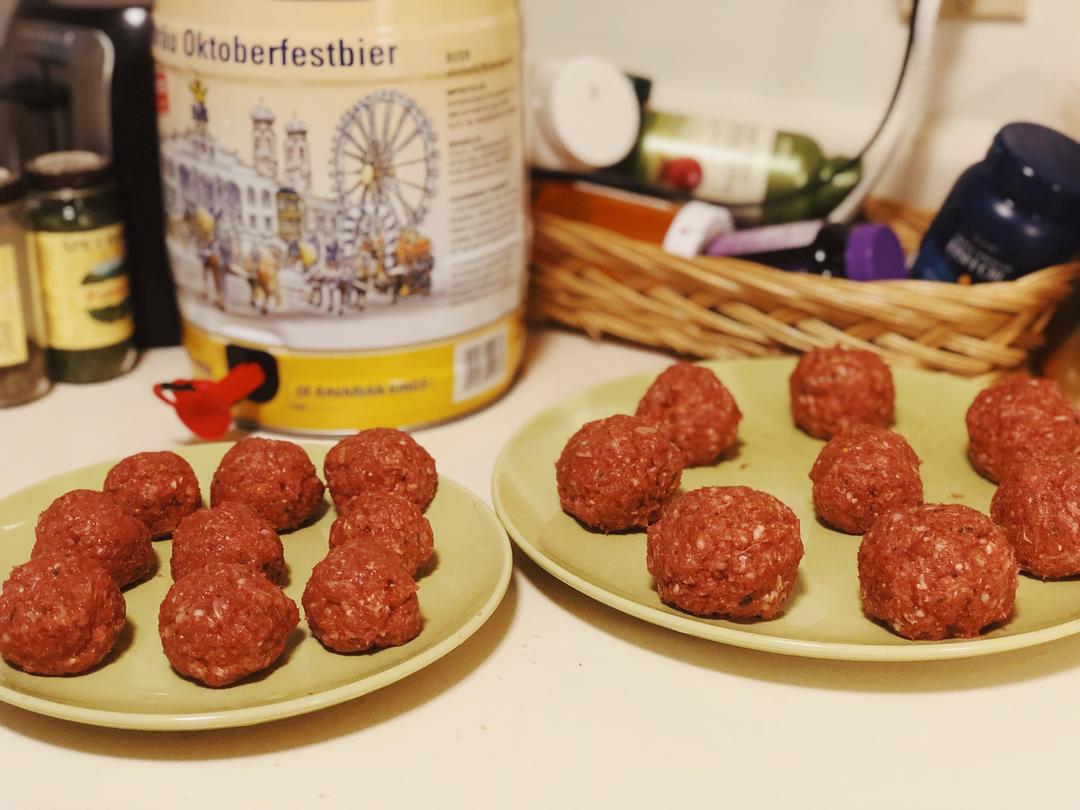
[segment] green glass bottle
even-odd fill
[[[86,383],[108,380],[130,370],[135,363],[134,328],[128,271],[125,262],[124,236],[108,159],[89,151],[55,152],[33,159],[25,169],[30,191],[27,213],[31,244],[30,252],[42,287],[49,348],[48,355],[50,377],[58,382]]]
[[[859,165],[845,158],[826,158],[817,142],[808,136],[749,124],[650,111],[645,115],[641,134],[631,165],[636,179],[647,185],[679,192],[732,207],[736,219],[745,224],[813,219],[825,216],[859,180]]]

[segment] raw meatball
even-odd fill
[[[261,518],[246,504],[234,501],[224,503],[209,509],[201,509],[184,518],[173,534],[170,568],[173,580],[177,580],[215,560],[246,564],[263,572],[271,581],[278,582],[283,578],[285,567],[282,542],[271,525]]]
[[[587,526],[605,532],[645,527],[659,516],[661,510],[678,489],[684,464],[681,450],[666,437],[662,428],[653,421],[625,415],[617,415],[586,424],[571,437],[556,463],[557,486],[562,508]]]
[[[0,594],[0,655],[10,663],[29,673],[44,675],[70,675],[83,672],[99,664],[112,649],[125,623],[125,601],[115,581],[101,565],[90,558],[53,552],[37,556],[12,571]]]
[[[648,531],[646,562],[662,601],[696,616],[726,616],[734,618],[772,618],[780,614],[794,586],[803,552],[799,520],[792,510],[772,495],[743,486],[698,488],[675,499]]]
[[[991,505],[991,515],[996,523],[1003,528],[1022,569],[1044,579],[1066,577],[1080,574],[1080,457],[1072,454],[1032,459],[1025,463],[1012,466],[994,495]]]
[[[681,362],[670,367],[659,375],[647,391],[637,407],[636,415],[659,422],[669,431],[669,438],[681,449],[686,466],[698,466],[711,464],[736,441],[738,426],[742,416],[732,395],[712,371],[702,366]]]
[[[1080,414],[1070,403],[1056,382],[1023,375],[1016,375],[1005,379],[980,392],[968,410],[966,418],[969,440],[969,455],[972,465],[979,474],[994,482],[1000,481],[1010,464],[1043,455],[1080,451]]]
[[[215,561],[175,582],[169,590],[159,609],[158,628],[165,655],[178,673],[212,687],[226,686],[269,666],[282,655],[289,635],[300,621],[296,604],[279,588],[246,564]]]
[[[924,504],[883,515],[864,536],[857,556],[862,607],[868,617],[882,621],[900,636],[915,640],[938,640],[955,637],[975,637],[988,626],[1006,621],[1012,612],[1016,594],[1018,569],[1012,550],[1002,530],[986,516],[961,504]]]
[[[357,540],[333,549],[313,570],[302,597],[306,618],[313,633],[327,649],[343,653],[353,653],[403,644],[418,636],[422,626],[416,584],[396,554],[372,542]]]
[[[235,444],[223,457],[214,475],[211,486],[211,505],[215,506],[228,501],[239,501],[245,503],[279,532],[297,528],[313,514],[323,498],[324,486],[318,477],[314,466],[303,449],[292,442],[250,437]]]
[[[827,523],[842,531],[854,534],[864,534],[881,514],[923,503],[923,488],[919,472],[920,460],[904,438],[891,430],[857,424],[844,430],[825,445],[814,464],[809,475],[813,483],[813,499],[816,512]]]
[[[175,453],[163,451],[138,453],[122,460],[111,469],[106,476],[103,489],[127,512],[145,523],[154,537],[167,535],[174,530],[182,518],[200,508],[201,496],[198,481],[193,470],[187,461]]]
[[[390,492],[409,499],[423,512],[434,497],[438,481],[434,458],[406,432],[387,428],[373,428],[342,439],[327,454],[324,464],[324,474],[335,505],[339,510],[352,498],[363,492]]]
[[[434,539],[430,523],[412,502],[400,496],[389,493],[373,493],[369,492],[354,497],[345,506],[342,513],[331,525],[329,540],[330,549],[357,540],[372,541],[392,551],[399,556],[406,569],[412,576],[433,554]]]
[[[145,579],[155,570],[157,559],[151,544],[150,532],[144,523],[126,513],[112,497],[104,493],[91,490],[73,490],[58,498],[39,516],[35,531],[36,541],[31,556],[59,551],[70,554],[80,554],[94,559],[106,569],[121,588]]]
[[[863,424],[889,428],[894,420],[894,389],[891,371],[877,355],[868,351],[834,347],[814,349],[801,357],[789,381],[792,414],[795,424],[811,436],[828,440],[850,425]]]

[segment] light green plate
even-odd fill
[[[1080,581],[1041,582],[1021,575],[1014,617],[1005,625],[974,640],[915,642],[905,640],[863,617],[859,602],[856,557],[860,538],[832,531],[816,520],[808,473],[823,444],[797,430],[791,421],[787,383],[795,360],[785,358],[709,363],[733,393],[743,413],[737,456],[716,466],[686,470],[683,491],[709,485],[747,485],[776,495],[799,515],[806,550],[793,596],[783,617],[755,623],[700,619],[668,607],[659,600],[645,565],[645,533],[606,535],[589,532],[560,510],[553,466],[567,440],[583,423],[617,413],[631,413],[653,377],[637,376],[596,387],[538,416],[514,435],[497,460],[493,481],[493,498],[497,513],[520,548],[545,570],[592,598],[640,619],[691,635],[748,648],[802,656],[851,660],[909,660],[954,658],[999,652],[1045,642],[1080,631]],[[964,415],[980,385],[942,374],[895,368],[897,395],[897,430],[905,436],[921,458],[926,499],[931,502],[962,502],[986,512],[995,487],[974,473],[967,462]]]
[[[509,540],[491,510],[466,489],[442,477],[436,497],[426,513],[434,529],[437,560],[419,582],[419,598],[424,625],[420,636],[405,645],[360,655],[339,655],[326,651],[311,635],[302,618],[282,661],[268,671],[225,689],[204,688],[174,674],[163,654],[157,631],[157,609],[171,582],[169,571],[170,540],[154,542],[160,565],[155,577],[126,591],[128,626],[114,651],[100,667],[86,674],[69,677],[44,677],[25,674],[0,661],[0,700],[40,713],[84,723],[121,728],[183,730],[249,725],[309,712],[354,698],[399,680],[452,651],[478,629],[497,607],[508,586],[512,563]],[[0,501],[0,577],[29,557],[37,515],[56,497],[73,488],[100,488],[111,462],[74,471],[34,485]],[[311,569],[327,552],[329,526],[335,516],[332,509],[311,525],[282,537],[290,579],[285,591],[298,604]],[[214,469],[229,444],[210,444],[177,451],[196,469],[205,498]],[[304,447],[320,470],[327,446]]]

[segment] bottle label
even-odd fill
[[[778,133],[773,129],[750,124],[702,119],[662,113],[653,113],[648,116],[641,145],[641,163],[639,170],[646,182],[666,187],[676,187],[696,197],[733,205],[763,203],[768,187],[770,161]]]
[[[23,317],[15,251],[11,245],[0,245],[0,367],[9,367],[25,363],[28,358],[26,326]]]
[[[117,224],[94,230],[62,233],[35,232],[34,239],[38,272],[42,286],[50,347],[62,350],[90,350],[115,345],[132,337],[134,329],[129,283],[126,267],[122,226]]]
[[[944,252],[949,262],[960,271],[958,275],[960,280],[983,282],[1001,281],[1013,278],[1017,275],[1015,267],[994,257],[976,243],[977,239],[969,239],[964,233],[955,233],[945,245]],[[966,275],[967,279],[962,278]]]
[[[987,250],[980,247],[981,237],[956,230],[942,243],[933,227],[922,242],[911,273],[912,278],[965,284],[1011,280],[1023,274],[1023,270],[994,256]]]
[[[706,249],[707,255],[722,256],[739,256],[805,248],[813,244],[824,223],[820,220],[810,220],[745,229],[722,235],[712,242]]]

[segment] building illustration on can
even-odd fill
[[[193,97],[190,129],[163,138],[161,146],[165,201],[172,255],[182,257],[179,271],[219,309],[258,308],[260,312],[323,309],[339,314],[362,309],[367,299],[382,296],[392,303],[415,294],[430,294],[433,265],[430,243],[420,230],[437,176],[436,138],[429,120],[411,98],[397,91],[378,91],[361,99],[342,116],[329,160],[336,199],[313,194],[308,126],[295,115],[285,123],[284,160],[279,163],[274,111],[261,102],[251,110],[251,156],[249,161],[214,138],[207,102],[209,87],[196,77],[190,87]]]

